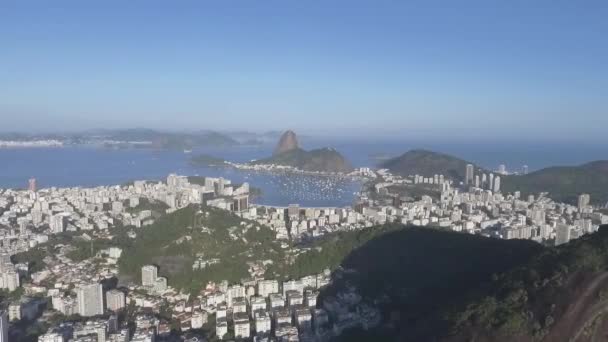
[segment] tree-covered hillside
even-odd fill
[[[273,164],[289,166],[308,171],[335,172],[348,172],[352,171],[352,165],[336,150],[329,148],[325,148],[308,151],[298,148],[290,150],[268,158],[255,161],[254,164]]]
[[[384,325],[372,331],[344,334],[347,341],[369,341],[380,338],[386,341],[600,341],[608,332],[608,315],[605,310],[608,304],[608,227],[602,227],[600,231],[558,247],[544,247],[531,241],[515,240],[501,240],[424,228],[397,228],[387,225],[388,232],[380,234],[356,248],[341,262],[341,266],[354,272],[344,272],[340,279],[323,294],[328,296],[345,288],[346,284],[354,284],[366,300],[379,306],[384,314]],[[365,231],[348,233],[350,241]],[[336,239],[337,250],[343,248],[340,241]]]
[[[191,132],[169,132],[146,129],[126,129],[122,130],[110,130],[99,133],[107,139],[126,143],[131,142],[147,142],[151,143],[153,147],[167,149],[179,149],[190,148],[200,146],[233,146],[238,145],[237,141],[226,135],[216,132],[211,131]]]
[[[491,279],[492,275],[506,271],[526,261],[543,250],[542,246],[534,242],[519,240],[508,241],[430,228],[405,227],[398,225],[388,225],[381,228],[384,232],[376,231],[373,238],[365,242],[344,257],[341,266],[354,272],[345,272],[341,279],[326,291],[325,295],[334,293],[345,288],[345,284],[354,284],[365,299],[372,303],[378,303],[386,318],[393,314],[399,321],[389,335],[416,341],[425,341],[431,334],[448,328],[441,316],[442,310],[456,303],[468,291]],[[358,232],[350,232],[355,240],[366,232]],[[339,249],[342,242],[338,240],[334,242]]]
[[[577,196],[584,192],[591,195],[592,204],[603,205],[608,204],[608,161],[593,161],[579,166],[558,166],[545,168],[525,175],[511,175],[507,176],[501,175],[501,189],[503,193],[512,193],[518,190],[524,195],[548,192],[551,199],[576,205]],[[424,150],[411,150],[398,157],[387,160],[380,164],[381,168],[389,169],[392,173],[404,176],[418,174],[428,177],[438,174],[442,174],[456,181],[464,181],[467,163],[474,164],[456,157],[446,154]],[[480,172],[490,173],[491,171],[475,166],[476,175]]]
[[[167,277],[171,286],[196,292],[209,281],[222,281],[237,282],[249,276],[247,261],[268,260],[279,262],[285,259],[283,251],[275,240],[273,231],[252,221],[244,220],[231,213],[217,209],[192,205],[160,218],[154,224],[137,229],[137,238],[125,241],[123,254],[119,261],[120,273],[140,282],[140,268],[146,264],[156,264],[160,267],[159,274]],[[219,263],[208,266],[201,270],[192,270],[192,266],[196,259],[204,260],[219,259]]]
[[[608,332],[608,316],[605,309],[608,304],[608,226],[603,226],[597,233],[585,236],[559,247],[547,248],[529,261],[510,271],[493,277],[492,281],[473,291],[462,305],[448,311],[451,325],[451,336],[459,338],[471,338],[478,335],[479,340],[503,340],[584,341],[603,340]]]
[[[381,163],[378,167],[389,169],[392,173],[404,176],[419,174],[428,177],[438,174],[442,174],[447,177],[456,181],[464,181],[466,166],[469,162],[447,154],[419,149],[415,150],[411,150],[398,157],[392,158]],[[476,167],[476,170],[480,168]]]
[[[551,167],[539,170],[526,175],[504,177],[502,184],[503,191],[511,192],[516,191],[521,191],[524,195],[531,194],[536,194],[540,192],[549,192],[549,197],[557,201],[576,204],[578,195],[582,193],[587,193],[591,195],[592,204],[605,205],[608,201],[608,161],[597,161],[578,166],[573,166]]]

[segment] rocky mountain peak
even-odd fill
[[[282,134],[276,147],[273,154],[274,156],[293,150],[298,149],[299,147],[296,134],[293,131],[289,130]]]

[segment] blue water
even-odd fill
[[[360,187],[359,182],[331,180],[322,177],[273,175],[226,169],[195,167],[188,163],[190,157],[199,153],[205,153],[231,161],[243,162],[268,156],[272,153],[273,144],[253,147],[210,148],[195,150],[191,155],[178,151],[164,151],[141,149],[111,150],[95,147],[84,147],[13,149],[0,149],[0,188],[25,188],[30,177],[37,178],[39,187],[91,186],[121,184],[131,180],[144,179],[161,180],[169,173],[218,177],[222,176],[236,183],[247,182],[262,189],[262,196],[256,199],[256,203],[282,206],[297,202],[304,206],[346,206],[352,203],[353,195]],[[405,141],[326,140],[301,137],[301,143],[306,149],[328,146],[336,148],[355,166],[375,166],[379,161],[371,156],[379,153],[395,156],[413,148],[423,148],[453,154],[490,169],[496,169],[499,164],[506,164],[509,170],[519,171],[524,164],[529,165],[530,171],[553,165],[577,165],[591,160],[608,159],[608,152],[603,144],[545,143],[457,143],[437,142]]]
[[[231,161],[242,162],[269,156],[273,146],[200,149],[188,154],[178,151],[165,151],[142,149],[113,150],[90,146],[86,147],[2,149],[0,149],[0,188],[26,188],[29,177],[35,177],[39,188],[55,186],[59,187],[108,185],[121,184],[134,180],[164,180],[169,173],[215,177],[225,177],[235,183],[249,182],[252,186],[262,188],[262,195],[255,199],[256,203],[269,205],[286,206],[293,203],[314,207],[333,206],[347,206],[353,203],[354,193],[360,189],[360,182],[312,176],[294,175],[289,176],[238,170],[229,168],[209,168],[190,165],[189,159],[198,153],[208,153]]]

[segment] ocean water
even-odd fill
[[[255,199],[255,203],[269,205],[286,206],[295,202],[303,206],[317,207],[334,206],[341,207],[351,205],[355,194],[361,187],[360,182],[315,176],[270,174],[227,168],[220,168],[193,166],[189,162],[190,158],[198,153],[206,153],[236,162],[243,162],[269,156],[272,150],[271,146],[198,149],[189,154],[178,151],[164,151],[145,149],[124,149],[114,150],[91,146],[86,147],[0,149],[0,188],[26,188],[28,179],[35,176],[39,188],[54,186],[58,187],[107,185],[122,184],[134,180],[164,180],[169,173],[195,176],[224,177],[235,183],[249,182],[251,186],[262,189],[261,195]]]
[[[121,184],[129,181],[142,179],[157,180],[164,179],[170,173],[228,178],[235,183],[249,182],[253,186],[262,189],[262,196],[256,199],[256,203],[283,206],[296,202],[304,206],[349,206],[354,198],[354,193],[360,189],[361,184],[355,181],[330,179],[312,176],[276,175],[224,168],[197,167],[190,165],[189,159],[198,153],[204,153],[236,162],[244,162],[269,156],[274,148],[273,144],[251,147],[244,146],[225,148],[200,148],[189,154],[178,151],[163,151],[144,149],[113,150],[90,146],[51,148],[0,149],[0,188],[26,188],[29,177],[36,177],[39,187],[89,186]],[[356,167],[377,165],[380,154],[386,157],[399,155],[412,148],[423,148],[452,154],[471,161],[489,169],[496,169],[499,164],[506,164],[508,170],[519,171],[524,164],[529,165],[530,171],[553,165],[577,165],[591,160],[608,159],[608,151],[603,144],[535,143],[456,143],[445,142],[337,140],[301,138],[301,143],[306,149],[329,146],[336,148]]]

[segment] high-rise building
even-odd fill
[[[497,173],[504,175],[507,173],[506,170],[506,165],[504,164],[500,164],[498,168],[498,172]]]
[[[10,292],[14,291],[20,286],[20,282],[19,273],[14,269],[5,269],[0,276],[2,283],[0,287],[6,289]]]
[[[8,307],[8,311],[9,321],[17,321],[21,320],[22,316],[21,309],[21,302],[17,302],[10,304]]]
[[[117,311],[123,309],[126,305],[126,299],[125,294],[121,291],[114,289],[109,291],[106,294],[106,298],[107,308],[112,311]]]
[[[492,173],[489,174],[488,185],[488,190],[493,190],[494,180],[494,174]]]
[[[473,184],[474,178],[474,166],[471,164],[467,164],[466,166],[465,183],[466,185],[470,185]]]
[[[145,286],[154,286],[158,277],[158,269],[156,266],[152,265],[146,265],[142,267],[142,285]]]
[[[54,333],[52,331],[51,333],[47,333],[42,335],[38,337],[38,342],[64,342],[65,340],[62,334],[58,333]]]
[[[215,185],[215,191],[217,195],[223,195],[225,190],[226,181],[224,178],[220,177],[214,185]]]
[[[287,212],[289,217],[298,217],[300,213],[300,209],[299,204],[289,204]]]
[[[523,165],[522,169],[522,173],[525,175],[528,174],[529,170],[529,169],[528,165]]]
[[[97,321],[88,321],[85,323],[78,323],[74,325],[73,336],[75,341],[81,341],[81,337],[85,341],[89,341],[106,342],[107,338],[108,326],[107,321],[103,320]]]
[[[102,285],[98,283],[92,283],[94,284],[82,285],[78,288],[76,292],[77,294],[78,312],[81,316],[85,317],[89,317],[98,315],[102,315],[104,313],[104,309],[103,292]]]
[[[259,295],[264,298],[268,296],[272,293],[278,293],[279,291],[279,285],[277,280],[262,280],[257,283],[258,289],[258,295]]]
[[[34,192],[36,192],[37,191],[37,187],[36,180],[35,178],[30,178],[28,181],[28,190]]]
[[[9,342],[8,337],[8,323],[9,325],[8,318],[8,314],[6,311],[2,310],[0,312],[0,342]]]
[[[500,192],[501,181],[500,176],[496,176],[494,180],[494,186],[493,190],[495,193]]]
[[[578,207],[579,211],[581,211],[589,206],[590,200],[590,195],[588,194],[582,194],[578,196]]]
[[[249,196],[246,194],[243,195],[235,196],[233,200],[233,205],[234,211],[239,212],[245,211],[249,209]]]
[[[169,188],[172,189],[176,188],[178,184],[178,177],[176,174],[172,173],[167,176],[167,180],[166,181]]]
[[[50,221],[49,224],[50,228],[53,233],[60,233],[64,231],[65,229],[65,217],[61,214],[57,214],[50,217]]]

